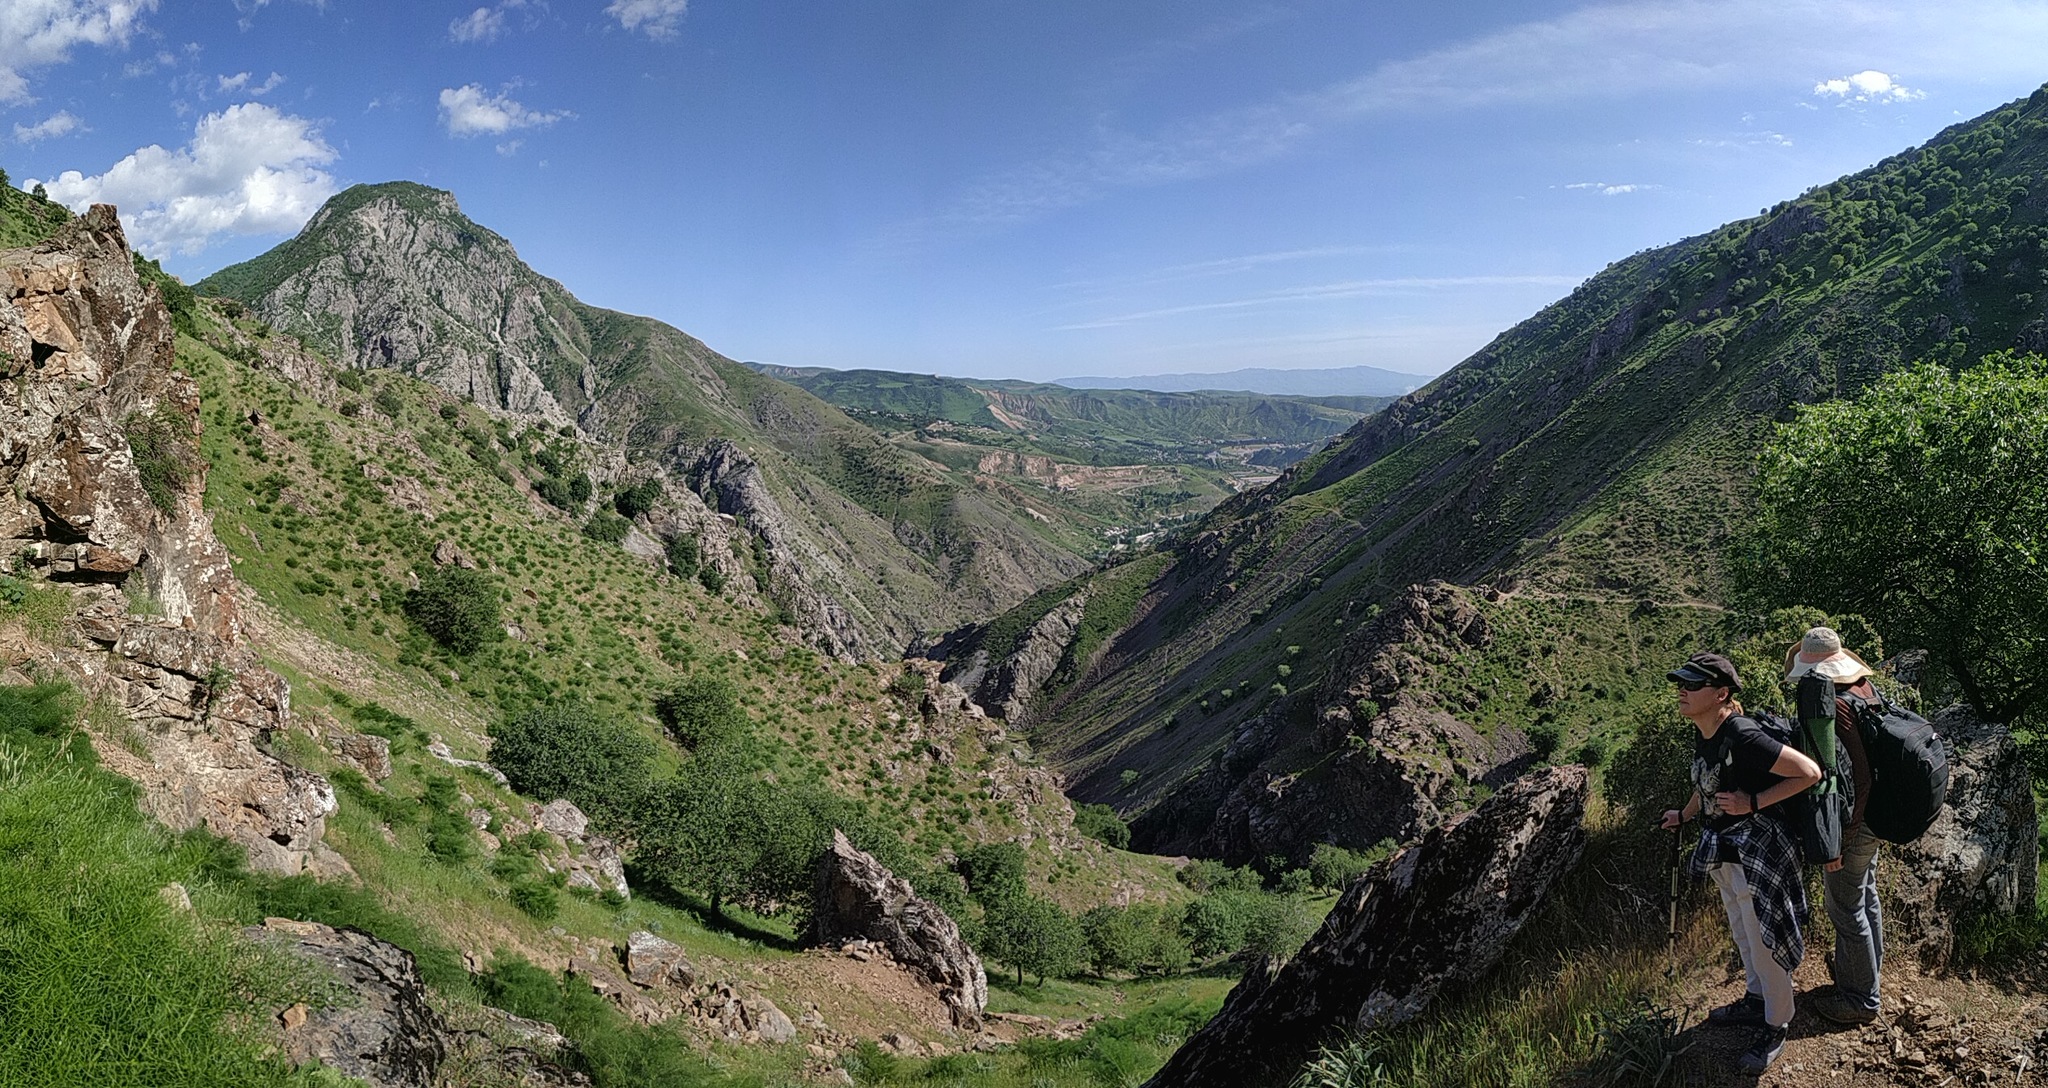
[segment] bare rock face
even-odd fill
[[[835,831],[834,843],[821,860],[816,879],[814,913],[808,939],[812,945],[833,947],[858,938],[881,946],[897,962],[936,988],[957,1026],[977,1030],[987,1004],[987,979],[980,957],[964,942],[954,921],[935,904],[916,896],[908,883],[849,842],[842,832]]]
[[[196,453],[200,424],[196,383],[174,370],[174,332],[160,295],[137,278],[114,208],[100,204],[42,245],[0,252],[0,555],[16,574],[71,586],[76,604],[73,644],[59,649],[57,662],[88,694],[118,705],[132,724],[128,745],[95,736],[104,763],[141,784],[144,808],[176,829],[202,825],[249,848],[251,866],[270,872],[345,872],[345,863],[321,845],[325,817],[334,810],[333,792],[323,778],[278,762],[266,748],[289,715],[289,688],[245,647],[232,570],[203,507],[204,469]]]
[[[1966,707],[1950,707],[1935,718],[1936,729],[1949,744],[1951,778],[1946,803],[1930,829],[1914,843],[1887,849],[1879,863],[1880,876],[1891,881],[1884,898],[1889,954],[1910,956],[1928,970],[1945,966],[1953,956],[1956,930],[1971,921],[2009,916],[2034,909],[2040,845],[2038,820],[2029,771],[2010,733],[2003,726],[1978,720]]]
[[[316,1010],[298,1006],[279,1012],[283,1049],[295,1064],[317,1061],[349,1076],[358,1077],[379,1088],[427,1088],[448,1053],[448,1031],[442,1019],[429,1003],[412,954],[357,930],[279,919],[267,919],[263,925],[243,931],[251,938],[271,943],[326,968],[350,991],[350,998]]]
[[[1007,722],[1019,725],[1029,723],[1031,704],[1057,669],[1078,627],[1087,603],[1087,593],[1077,594],[1050,611],[1030,629],[1010,656],[996,666],[988,684],[978,695],[977,702],[993,708]]]
[[[644,988],[671,987],[690,988],[696,984],[696,970],[681,947],[648,931],[642,930],[629,934],[625,958],[629,979],[634,984]]]
[[[1575,864],[1585,841],[1581,823],[1588,789],[1585,769],[1563,766],[1534,773],[1496,794],[1473,812],[1434,830],[1354,882],[1298,956],[1275,969],[1254,967],[1230,994],[1218,1014],[1171,1057],[1147,1088],[1225,1088],[1280,1083],[1331,1029],[1361,1030],[1407,1022],[1423,1014],[1439,993],[1483,976],[1495,966],[1510,940],[1539,911],[1553,882]]]

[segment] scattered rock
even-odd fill
[[[536,820],[537,826],[573,841],[582,839],[588,828],[589,820],[576,805],[565,799],[557,799],[542,807]]]
[[[327,968],[351,993],[351,999],[314,1010],[300,1003],[278,1012],[283,1050],[296,1065],[318,1061],[346,1075],[363,1079],[378,1088],[427,1088],[447,1053],[447,1027],[429,1003],[412,954],[358,930],[273,918],[243,931],[252,938],[269,943]]]
[[[191,912],[193,908],[187,889],[180,883],[173,882],[159,889],[158,895],[165,903],[174,909],[183,912]]]
[[[629,935],[625,958],[630,982],[644,988],[670,986],[687,989],[696,985],[696,970],[681,947],[648,931],[640,930]]]
[[[328,735],[326,746],[342,760],[357,769],[372,781],[381,781],[390,777],[393,771],[390,753],[390,742],[385,738],[368,734],[337,731]]]
[[[1512,936],[1540,909],[1552,882],[1575,865],[1585,839],[1581,824],[1587,792],[1586,770],[1561,766],[1531,774],[1493,796],[1475,810],[1433,831],[1356,880],[1335,905],[1319,930],[1291,962],[1255,965],[1231,993],[1216,1016],[1175,1053],[1148,1084],[1150,1088],[1226,1088],[1284,1082],[1301,1059],[1333,1030],[1360,1031],[1407,1022],[1421,1015],[1444,989],[1468,983],[1492,970]]]
[[[957,1026],[977,1030],[988,1001],[985,970],[977,954],[962,938],[954,921],[937,905],[916,896],[908,882],[893,874],[873,857],[853,847],[842,832],[835,830],[834,842],[820,861],[816,880],[810,940],[814,946],[836,947],[851,939],[863,939],[885,948],[894,960],[935,987]]]

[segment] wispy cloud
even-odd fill
[[[439,95],[440,114],[446,130],[453,136],[501,135],[514,129],[544,127],[574,115],[567,110],[541,111],[529,109],[511,98],[508,93],[491,94],[477,84],[467,84],[462,87],[443,89]]]
[[[1373,117],[1741,88],[1812,86],[1812,71],[1838,70],[1844,54],[1894,55],[1928,76],[2035,78],[2039,41],[2048,40],[2048,7],[2001,0],[1956,0],[1940,5],[1849,4],[1836,0],[1681,0],[1600,5],[1505,29],[1407,58],[1386,61],[1351,79],[1137,132],[1101,126],[1075,149],[974,183],[936,214],[895,228],[883,248],[896,248],[954,234],[981,232],[1081,204],[1115,191],[1206,177],[1282,157],[1317,135]]]
[[[460,43],[485,44],[495,41],[510,30],[509,15],[517,11],[526,11],[525,29],[531,30],[536,23],[536,15],[545,11],[546,5],[538,0],[500,0],[498,4],[477,7],[469,14],[451,21],[447,29],[451,40]]]
[[[1611,183],[1596,181],[1565,184],[1564,188],[1570,190],[1592,191],[1604,196],[1614,196],[1658,189],[1663,186],[1649,183]]]
[[[222,75],[217,77],[217,89],[220,94],[245,94],[255,97],[260,97],[275,89],[286,80],[274,70],[264,82],[252,85],[252,72],[244,71],[232,76]]]
[[[614,0],[603,11],[615,19],[626,31],[637,31],[657,40],[672,38],[678,33],[678,27],[687,10],[687,0]]]
[[[1477,275],[1446,277],[1397,277],[1355,280],[1295,287],[1241,298],[1136,311],[1089,321],[1056,326],[1057,331],[1109,328],[1162,318],[1212,312],[1246,310],[1298,303],[1335,300],[1389,294],[1507,286],[1576,286],[1583,278],[1557,275]]]
[[[32,144],[47,139],[58,138],[75,131],[85,131],[81,120],[67,111],[60,111],[33,125],[13,124],[14,139],[19,143]]]
[[[175,151],[154,145],[138,149],[95,177],[71,170],[45,182],[50,197],[79,212],[98,202],[117,204],[139,249],[198,253],[226,234],[277,234],[298,229],[336,188],[333,177],[324,170],[338,155],[321,137],[314,123],[260,103],[245,103],[201,118],[188,145]]]
[[[1277,265],[1325,259],[1412,251],[1417,247],[1405,245],[1349,245],[1267,252],[1172,265],[1130,274],[1061,282],[1046,285],[1046,290],[1068,290],[1080,288],[1125,287],[1150,285],[1192,279],[1232,275]]]
[[[34,101],[26,74],[67,61],[74,45],[125,47],[146,14],[156,10],[159,0],[6,0],[0,7],[0,104],[24,104]]]
[[[1917,100],[1926,97],[1925,92],[1907,87],[1897,82],[1887,73],[1875,70],[1865,70],[1848,76],[1825,79],[1815,84],[1813,94],[1818,97],[1839,99],[1845,102],[1863,103],[1868,102],[1886,103]]]

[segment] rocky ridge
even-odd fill
[[[0,565],[68,587],[75,603],[67,641],[36,651],[110,712],[93,738],[105,764],[138,782],[145,810],[175,829],[203,826],[247,848],[251,867],[279,873],[346,871],[346,864],[320,841],[336,798],[324,778],[277,760],[266,748],[290,717],[290,687],[258,662],[241,628],[236,581],[203,507],[204,471],[193,450],[199,424],[197,386],[174,369],[173,330],[159,293],[138,280],[114,208],[100,204],[45,243],[0,256]]]

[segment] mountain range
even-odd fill
[[[1245,368],[1228,371],[1125,376],[1085,376],[1054,379],[1054,384],[1081,389],[1130,389],[1166,392],[1233,391],[1312,397],[1347,396],[1401,396],[1427,383],[1429,378],[1362,365],[1344,367],[1287,369],[1265,368]]]

